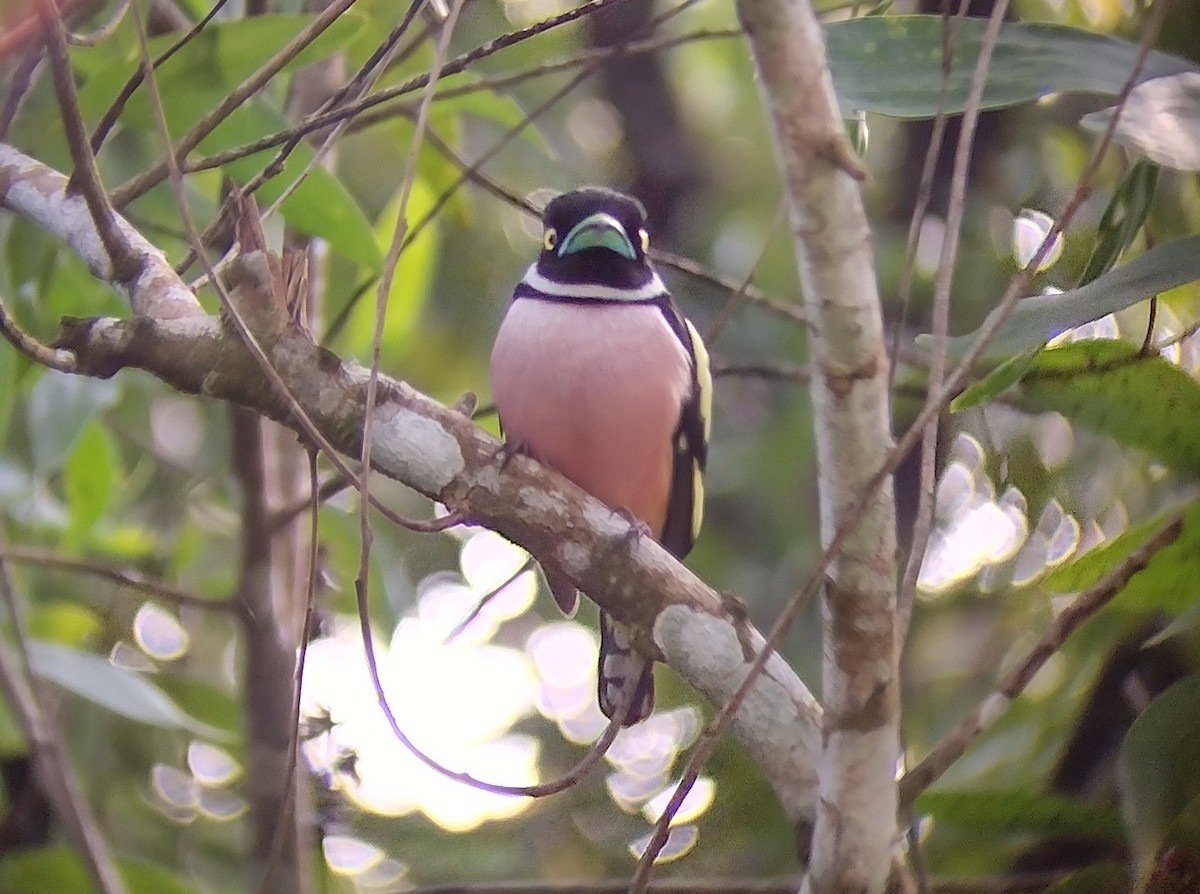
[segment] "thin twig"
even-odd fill
[[[725,377],[754,378],[794,382],[805,385],[809,380],[809,373],[805,367],[794,364],[776,364],[765,362],[747,362],[737,363],[714,359],[711,363],[713,377]]]
[[[710,323],[704,337],[705,344],[710,349],[742,302],[747,299],[747,291],[770,245],[772,237],[784,218],[784,204],[781,200],[765,233],[762,238],[759,250],[745,276]]]
[[[124,19],[128,11],[131,0],[121,0],[117,8],[106,22],[90,33],[84,34],[71,32],[67,34],[67,42],[73,46],[90,47],[95,46],[113,35]]]
[[[355,0],[337,0],[317,20],[238,88],[231,97],[207,115],[175,145],[176,164],[189,173],[201,168],[185,165],[185,157],[213,128],[306,46]],[[500,50],[601,8],[624,0],[593,0],[581,6],[521,30],[507,34],[486,43],[446,64],[440,75],[446,76],[466,70],[471,64]],[[397,96],[422,90],[428,83],[428,74],[416,77],[395,88],[391,88],[330,113],[310,117],[308,129],[291,128],[271,146],[286,143],[295,136],[328,126],[341,118]],[[114,192],[113,200],[116,207],[121,207],[165,179],[168,173],[164,162],[128,181]],[[257,144],[257,151],[269,147]]]
[[[401,251],[407,249],[415,240],[423,229],[433,221],[461,186],[477,171],[542,115],[558,104],[560,100],[599,70],[601,64],[597,63],[590,67],[583,69],[524,116],[522,120],[510,128],[471,164],[469,168],[461,172],[452,184],[438,195],[424,215],[410,227],[401,246]],[[650,31],[688,8],[699,0],[685,0],[643,25],[640,30]]]
[[[156,599],[178,606],[185,606],[210,611],[226,613],[237,611],[234,603],[228,600],[208,598],[158,579],[147,577],[138,571],[93,560],[67,556],[50,550],[37,547],[13,545],[1,545],[0,550],[0,559],[14,562],[67,570],[101,578],[122,586],[139,591]]]
[[[123,112],[128,101],[143,82],[143,70],[140,65],[120,91],[93,131],[90,142],[93,152],[98,154],[107,136]],[[153,61],[153,66],[155,70],[195,38],[212,20],[226,4],[229,0],[216,0],[211,9],[193,26]]]
[[[47,346],[25,331],[10,313],[2,296],[0,296],[0,335],[14,346],[18,352],[37,364],[61,372],[72,373],[77,371],[75,355],[71,352]]]
[[[732,279],[709,270],[697,262],[687,257],[651,248],[650,255],[655,262],[732,292],[741,287],[745,300],[768,311],[781,318],[794,323],[804,323],[806,319],[803,308],[797,304],[772,296],[755,286],[748,284],[743,285]]]
[[[9,79],[9,87],[0,110],[0,140],[7,140],[11,127],[19,112],[23,102],[30,91],[43,58],[40,48],[36,49],[31,48],[24,56]]]
[[[903,804],[910,804],[942,775],[948,767],[962,755],[973,741],[1002,715],[1009,705],[1026,687],[1038,671],[1082,623],[1093,616],[1124,589],[1134,575],[1145,569],[1156,554],[1177,540],[1183,529],[1183,514],[1179,513],[1157,531],[1154,535],[1090,588],[1080,595],[1056,617],[1032,648],[1000,681],[995,690],[983,699],[980,704],[934,747],[928,755],[899,781],[900,799]]]
[[[133,279],[140,261],[117,225],[115,211],[102,184],[80,111],[67,48],[65,27],[58,15],[53,0],[36,0],[46,26],[47,46],[62,122],[74,165],[67,192],[75,188],[83,194],[100,240],[112,268],[112,278],[120,283]]]
[[[894,387],[901,348],[901,342],[910,302],[921,230],[931,201],[932,186],[948,120],[945,110],[945,102],[951,71],[956,32],[954,28],[965,15],[970,0],[960,0],[959,8],[953,20],[947,17],[944,9],[942,20],[942,50],[941,59],[942,73],[936,107],[916,195],[916,199],[906,239],[905,251],[897,297],[896,321],[893,329],[889,370],[889,392]]]
[[[269,521],[269,526],[273,531],[285,526],[310,507],[311,502],[308,496],[288,506],[275,510]],[[355,483],[349,478],[340,474],[336,474],[320,483],[317,493],[318,504],[323,504]]]
[[[496,596],[523,574],[532,569],[535,563],[532,556],[528,556],[518,568],[504,580],[481,595],[472,609],[449,633],[444,642],[448,644],[458,637]]]
[[[1008,0],[996,0],[989,17],[969,86],[953,162],[945,228],[934,286],[932,309],[932,346],[927,374],[930,389],[938,387],[945,375],[951,287],[965,211],[966,186],[983,92],[999,32],[1008,8]],[[917,582],[932,528],[939,428],[939,418],[935,415],[927,422],[922,436],[917,503],[908,559],[897,598],[895,632],[897,648],[902,650],[911,616]],[[943,73],[934,128],[939,144],[946,117],[942,113],[950,72],[952,45],[950,20],[943,18]],[[924,208],[918,206],[910,228],[903,288],[911,289],[911,274]],[[939,148],[931,142],[924,169],[932,176]],[[957,22],[965,15],[968,0],[961,0]],[[894,376],[894,361],[889,374]]]
[[[14,627],[18,657],[14,659],[6,642],[0,638],[0,689],[15,720],[30,744],[37,777],[60,820],[66,825],[75,841],[91,879],[102,894],[122,894],[125,890],[107,841],[99,827],[82,792],[82,787],[70,761],[60,732],[51,718],[44,713],[37,694],[28,652],[28,632],[24,624],[24,614],[4,560],[0,560],[0,595]],[[0,551],[8,548],[0,531]]]

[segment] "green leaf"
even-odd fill
[[[1200,419],[1200,383],[1179,367],[1156,354],[1147,356],[1130,343],[1112,340],[1084,340],[1041,351],[1021,382],[1020,405],[1033,412],[1056,411],[1129,447],[1138,448],[1177,471],[1200,476],[1200,440],[1196,436],[1196,420]]]
[[[1079,592],[1092,586],[1119,564],[1132,552],[1145,544],[1167,521],[1170,513],[1163,513],[1130,528],[1111,540],[1084,553],[1053,571],[1042,580],[1042,584],[1051,592]],[[1184,516],[1184,528],[1175,544],[1158,553],[1152,561],[1161,563],[1174,545],[1190,550],[1189,543],[1200,549],[1200,504],[1189,508]]]
[[[99,632],[102,626],[99,616],[89,607],[73,602],[39,599],[31,608],[29,615],[29,631],[31,636],[37,639],[50,640],[58,644],[83,645]]]
[[[411,346],[427,299],[437,257],[438,231],[436,224],[424,228],[400,256],[391,284],[383,333],[382,357],[392,363],[397,362]],[[350,312],[341,343],[349,354],[362,357],[370,357],[375,323],[377,281],[365,292]],[[374,229],[374,238],[381,253],[387,253],[396,225],[399,196],[398,192],[382,211]],[[423,217],[435,199],[433,192],[423,178],[417,178],[413,184],[406,212],[409,224]]]
[[[861,17],[831,24],[826,29],[830,66],[844,115],[858,109],[904,118],[928,118],[936,115],[942,79],[942,17],[934,15]],[[1035,101],[1055,93],[1084,92],[1116,96],[1135,65],[1139,47],[1128,41],[1055,24],[1003,23],[989,70],[981,107],[988,109]],[[952,114],[962,111],[987,22],[983,19],[966,19],[956,23],[956,39],[944,111]],[[1191,62],[1154,50],[1147,58],[1138,81],[1195,70]]]
[[[46,371],[33,386],[29,401],[29,434],[35,471],[43,475],[56,471],[60,468],[84,430],[100,411],[114,404],[120,392],[115,380],[101,380],[51,371]]]
[[[1191,71],[1143,82],[1133,89],[1124,104],[1114,131],[1114,140],[1141,152],[1158,164],[1182,171],[1200,171],[1200,73]],[[1110,107],[1084,116],[1081,124],[1095,132],[1106,131],[1116,107]]]
[[[1098,225],[1097,242],[1080,278],[1080,286],[1091,282],[1112,268],[1133,242],[1145,221],[1154,197],[1158,180],[1159,168],[1143,159],[1135,163],[1114,193]]]
[[[0,862],[0,891],[7,892],[43,891],[58,894],[94,894],[94,888],[80,857],[64,846],[19,852],[5,856]]]
[[[1161,846],[1167,842],[1176,823],[1200,794],[1200,776],[1196,772],[1200,759],[1200,675],[1194,674],[1173,685],[1154,700],[1132,725],[1122,745],[1119,756],[1119,786],[1122,809],[1133,845],[1143,871],[1152,864]]]
[[[212,727],[234,734],[239,730],[242,719],[241,702],[225,689],[202,680],[174,673],[161,676],[160,688],[191,716]]]
[[[93,420],[84,429],[66,463],[64,470],[64,489],[70,512],[70,532],[73,542],[78,543],[95,525],[102,516],[111,496],[116,476],[116,456],[107,431]]]
[[[87,870],[78,854],[65,847],[49,847],[7,854],[0,862],[0,892],[53,892],[57,894],[94,894],[95,889]],[[176,874],[166,869],[139,862],[123,861],[118,866],[118,871],[131,894],[195,894],[196,889],[183,883]]]
[[[1092,805],[1068,797],[1021,789],[986,790],[937,789],[923,793],[915,805],[921,813],[931,815],[939,823],[984,827],[999,834],[1029,833],[1084,836],[1120,840],[1122,836],[1121,816],[1117,810]]]
[[[106,658],[48,641],[32,641],[30,645],[30,659],[36,674],[85,699],[132,720],[166,728],[185,729],[213,738],[225,738],[224,733],[199,722],[185,713],[153,683],[145,677],[109,662]]]
[[[1200,236],[1192,235],[1159,245],[1083,286],[1054,295],[1032,297],[1020,301],[987,347],[984,357],[1004,356],[1043,345],[1056,335],[1131,306],[1175,287],[1200,279]],[[950,356],[961,357],[977,339],[977,332],[949,339],[947,348]],[[917,337],[917,345],[928,350],[931,337],[926,334]]]
[[[952,413],[958,413],[986,402],[1018,382],[1031,367],[1041,348],[1034,348],[1009,358],[1004,361],[981,380],[970,385],[952,401],[949,408]]]
[[[1114,603],[1114,608],[1142,613],[1158,612],[1172,615],[1184,611],[1194,605],[1200,597],[1200,503],[1189,507],[1184,514],[1183,529],[1176,540],[1156,553],[1146,567],[1131,578]],[[1060,592],[1077,592],[1088,588],[1150,538],[1167,521],[1165,515],[1131,529],[1109,543],[1089,551],[1073,562],[1051,573],[1044,582],[1048,590]]]

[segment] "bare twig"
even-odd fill
[[[90,142],[93,152],[98,154],[106,138],[124,110],[126,104],[143,81],[143,70],[140,66],[122,88],[93,131]],[[216,0],[210,10],[152,62],[155,70],[195,38],[212,20],[226,4],[229,0]]]
[[[394,28],[351,81],[326,100],[314,114],[318,114],[334,109],[350,97],[357,99],[370,89],[383,74],[397,43],[406,31],[422,4],[423,0],[413,0],[400,23]],[[316,166],[322,164],[348,126],[348,119],[342,119],[323,138],[302,170],[261,215],[264,219],[273,215],[304,181]],[[303,140],[306,135],[296,132],[269,163],[242,188],[243,196],[253,195],[266,181],[282,173],[285,161]],[[227,217],[235,212],[238,197],[230,194],[200,237],[201,244],[206,246],[227,226]],[[219,269],[238,254],[240,247],[235,239],[225,257],[213,267]],[[195,259],[195,250],[191,250],[177,265],[177,270],[186,270]]]
[[[415,179],[418,156],[428,121],[429,107],[444,66],[451,36],[465,0],[455,0],[443,28],[418,114],[413,138],[410,144],[398,197],[396,225],[376,293],[375,319],[362,442],[361,467],[359,471],[360,490],[365,494],[369,492],[369,478],[371,467],[371,423],[377,395],[377,385],[387,304],[399,258],[408,230],[407,207]],[[360,531],[362,538],[360,577],[365,591],[370,545],[369,515],[365,500],[360,515]],[[369,631],[364,631],[364,637],[369,638]]]
[[[471,610],[450,632],[444,642],[449,643],[459,636],[480,614],[489,602],[524,573],[531,570],[535,563],[533,557],[529,555],[518,568],[504,580],[481,595]]]
[[[948,119],[944,109],[957,34],[956,29],[959,21],[965,16],[969,0],[960,0],[958,12],[952,20],[948,15],[949,0],[943,0],[942,37],[942,52],[941,56],[942,76],[928,144],[918,185],[913,213],[909,225],[897,296],[897,308],[892,336],[889,364],[889,390],[894,388],[903,334],[911,296],[917,250],[921,231],[931,199],[932,185]]]
[[[70,373],[76,371],[74,356],[71,352],[52,348],[42,343],[25,331],[10,313],[2,296],[0,296],[0,336],[7,340],[23,355],[35,363],[57,371]]]
[[[732,293],[709,325],[704,338],[709,351],[741,303],[747,299],[747,291],[770,245],[771,239],[784,217],[784,205],[781,201],[762,238],[759,250],[743,280]]]
[[[25,98],[28,94],[34,82],[43,58],[40,50],[30,49],[23,57],[10,76],[9,87],[0,110],[0,140],[7,139],[9,132]]]
[[[78,848],[92,880],[102,894],[123,894],[125,889],[107,842],[83,795],[80,783],[70,762],[61,734],[50,717],[43,712],[34,684],[27,648],[28,634],[24,627],[23,612],[5,562],[0,559],[0,596],[14,625],[17,642],[18,658],[14,659],[7,644],[0,638],[0,689],[11,712],[22,732],[29,740],[37,777],[61,821],[66,825]],[[7,548],[0,533],[0,551]]]
[[[973,741],[1002,715],[1011,703],[1025,688],[1037,672],[1082,623],[1094,615],[1125,588],[1132,577],[1146,568],[1156,554],[1174,542],[1183,530],[1183,517],[1181,512],[1164,525],[1148,540],[1075,600],[1055,618],[1033,647],[1001,680],[996,688],[914,768],[903,776],[899,783],[901,803],[911,804],[919,794],[935,782],[966,750]]]
[[[71,32],[67,34],[67,42],[73,46],[93,47],[112,36],[120,25],[128,11],[131,0],[120,0],[117,7],[112,13],[109,19],[92,32],[85,34]]]
[[[653,248],[650,253],[655,262],[674,269],[703,281],[711,283],[729,291],[741,290],[745,300],[770,312],[776,316],[795,323],[805,323],[805,310],[796,304],[768,294],[754,285],[748,283],[744,284],[711,271],[692,259]]]
[[[228,600],[207,598],[194,592],[183,589],[161,580],[147,577],[140,572],[90,559],[71,557],[43,548],[20,545],[0,545],[0,559],[16,562],[66,570],[101,578],[123,587],[133,589],[159,600],[178,606],[186,606],[207,611],[226,613],[237,611],[235,604]]]
[[[36,0],[46,28],[47,47],[61,115],[67,140],[75,167],[67,192],[74,186],[83,194],[100,240],[112,266],[114,278],[122,282],[130,281],[138,272],[139,259],[116,223],[115,212],[101,181],[79,109],[73,74],[68,56],[65,28],[52,0]]]
[[[793,364],[776,364],[765,362],[751,362],[737,363],[713,359],[712,364],[713,377],[738,377],[795,382],[801,384],[807,383],[810,377],[807,368]]]
[[[945,229],[934,286],[932,313],[932,346],[927,374],[930,389],[938,388],[945,375],[951,286],[965,210],[966,182],[987,74],[1009,0],[996,0],[991,10],[969,86],[954,157]],[[925,426],[922,437],[917,504],[909,554],[897,599],[895,633],[898,650],[902,650],[911,614],[916,586],[932,526],[939,420],[935,415]],[[965,15],[968,0],[961,0],[959,15],[953,22],[943,17],[943,72],[933,136],[926,158],[922,183],[926,174],[932,179],[945,122],[943,107],[950,72],[952,45],[951,27]],[[903,300],[907,301],[911,283],[916,247],[925,208],[919,204],[910,227],[902,289]],[[895,360],[889,369],[889,390],[894,384]],[[897,321],[897,333],[904,321]],[[920,197],[927,201],[928,191]]]

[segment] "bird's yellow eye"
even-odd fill
[[[544,232],[543,243],[545,250],[552,251],[556,248],[557,242],[557,232],[555,228],[547,228]]]
[[[638,234],[642,252],[644,253],[648,251],[650,243],[650,239],[648,231],[644,228],[639,230]]]

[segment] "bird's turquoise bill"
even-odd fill
[[[561,257],[589,248],[606,248],[630,260],[636,259],[636,252],[630,239],[624,228],[616,218],[606,213],[596,213],[585,218],[573,227],[559,245],[557,255]]]

